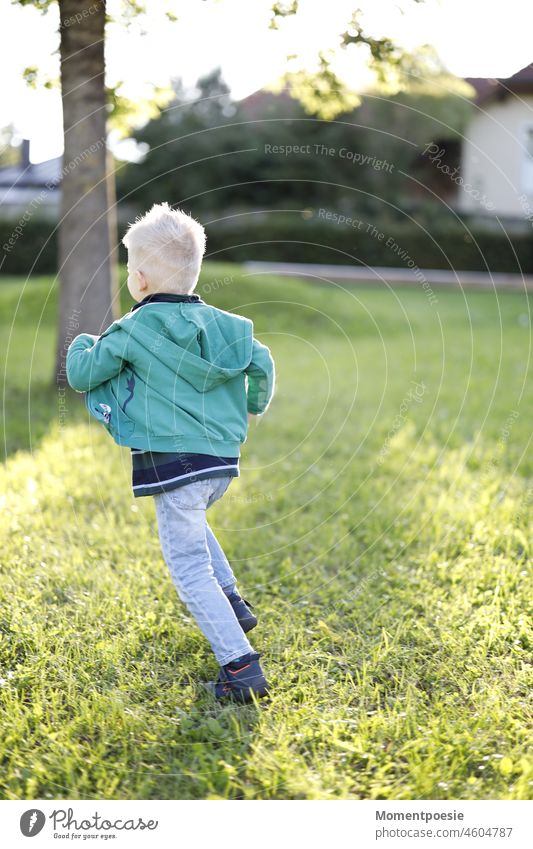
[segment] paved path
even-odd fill
[[[402,268],[312,264],[285,262],[247,262],[242,265],[248,271],[258,273],[267,273],[289,275],[305,278],[311,278],[316,282],[337,282],[358,284],[381,283],[385,282],[394,285],[402,285],[419,286],[424,284],[437,287],[454,288],[505,289],[533,291],[533,276],[517,274],[443,270],[435,269]]]

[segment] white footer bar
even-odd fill
[[[533,803],[529,801],[325,801],[235,801],[213,800],[183,801],[138,800],[110,801],[62,800],[0,801],[2,847],[43,847],[67,845],[130,847],[202,847],[217,849],[233,849],[237,846],[249,846],[254,849],[288,848],[325,849],[380,847],[384,848],[435,849],[439,847],[504,847],[524,849],[533,845],[532,830]]]

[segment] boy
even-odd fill
[[[194,293],[205,248],[205,229],[188,215],[163,203],[155,206],[129,228],[123,240],[128,250],[128,288],[136,303],[128,314],[113,323],[99,338],[83,332],[72,341],[67,354],[67,376],[72,389],[86,393],[85,402],[90,413],[103,424],[118,444],[131,447],[134,496],[154,496],[161,548],[178,594],[210,643],[221,669],[213,690],[217,698],[246,702],[266,694],[268,687],[256,653],[245,635],[258,623],[250,607],[239,595],[231,568],[206,519],[206,510],[226,492],[232,478],[239,475],[240,444],[246,440],[248,416],[265,413],[274,392],[275,368],[269,349],[254,338],[251,320],[211,307]]]

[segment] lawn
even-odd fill
[[[216,705],[201,683],[216,674],[216,664],[175,593],[160,552],[152,501],[131,496],[129,454],[87,417],[79,396],[71,394],[60,417],[57,392],[50,387],[57,292],[50,279],[0,281],[6,463],[2,471],[0,622],[0,796],[9,799],[55,798],[162,799],[217,798],[524,799],[533,797],[532,722],[531,518],[533,502],[530,303],[523,293],[439,291],[433,304],[422,289],[331,288],[289,279],[245,276],[237,266],[207,265],[198,292],[208,301],[254,318],[257,336],[272,348],[277,364],[277,395],[267,416],[252,427],[242,455],[242,473],[209,517],[240,579],[241,590],[255,604],[261,623],[252,636],[273,685],[271,701],[246,707]]]

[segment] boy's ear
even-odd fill
[[[135,273],[137,278],[140,290],[143,291],[148,288],[148,283],[143,271],[138,269]]]

